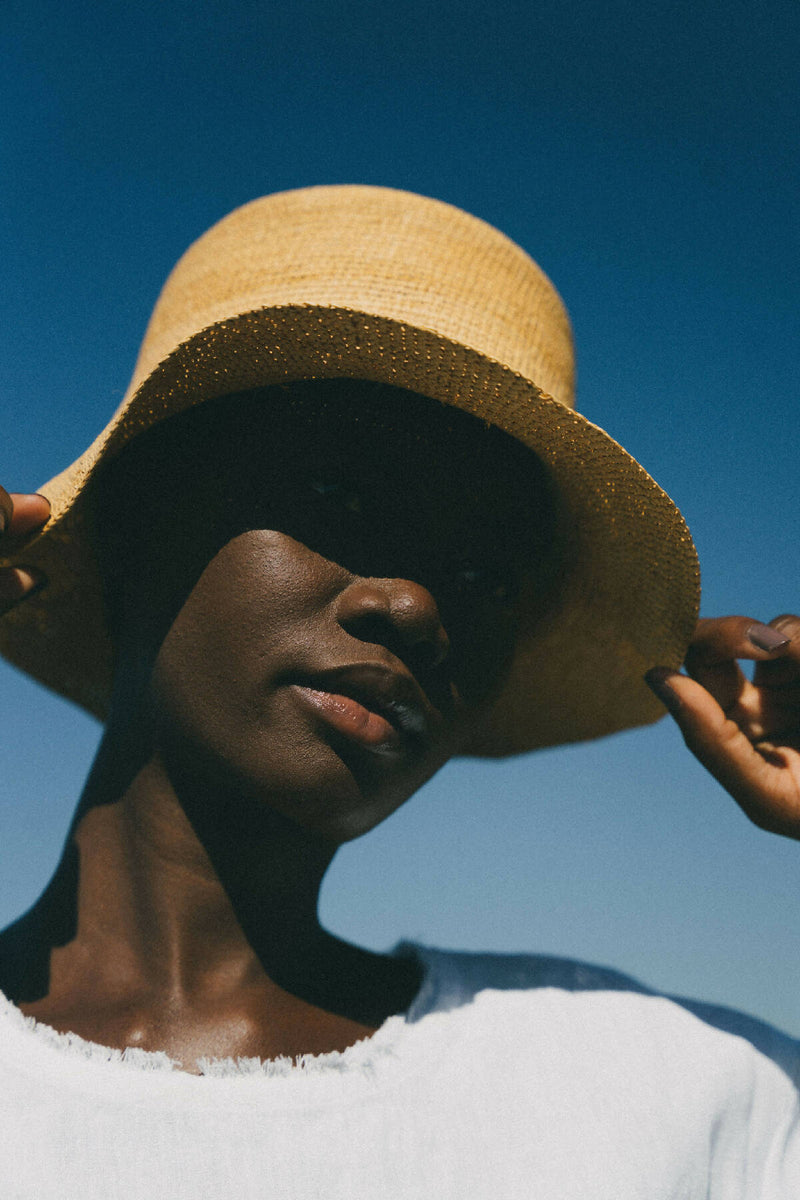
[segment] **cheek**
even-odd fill
[[[199,577],[166,633],[156,656],[151,685],[152,697],[158,716],[191,734],[196,741],[233,748],[254,723],[261,726],[272,680],[291,663],[314,625],[323,623],[327,589],[306,560],[283,535],[260,530],[240,535],[218,552]]]

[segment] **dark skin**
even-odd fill
[[[421,983],[416,961],[366,952],[330,935],[318,923],[317,902],[324,874],[339,844],[370,830],[399,807],[460,748],[501,678],[515,639],[515,598],[527,563],[518,561],[516,528],[536,524],[535,497],[510,494],[505,461],[486,454],[484,427],[472,423],[450,472],[441,463],[458,433],[445,426],[420,449],[413,420],[394,434],[407,498],[397,513],[385,499],[387,466],[382,450],[371,466],[363,452],[380,434],[352,430],[335,446],[337,420],[319,436],[320,456],[304,442],[304,477],[296,464],[266,485],[261,439],[234,434],[229,457],[213,428],[200,454],[214,457],[215,469],[133,517],[160,552],[139,563],[127,532],[120,536],[127,573],[119,595],[116,685],[105,736],[82,797],[62,867],[41,902],[0,940],[0,985],[30,1016],[102,1044],[164,1050],[191,1070],[197,1057],[300,1055],[345,1048],[409,1005]],[[39,498],[14,498],[10,533],[22,536],[42,517]],[[464,472],[473,482],[452,505],[455,484]],[[16,571],[5,580],[13,592],[23,574]],[[492,520],[480,515],[488,498]]]
[[[291,1056],[345,1048],[409,1005],[420,983],[416,963],[363,951],[326,933],[316,917],[320,885],[337,846],[383,821],[462,746],[498,684],[514,640],[519,576],[535,577],[535,563],[496,557],[501,525],[535,519],[518,497],[510,510],[502,463],[468,457],[477,495],[492,503],[453,506],[447,472],[433,488],[428,468],[414,472],[411,443],[399,458],[406,493],[417,498],[398,535],[358,519],[342,542],[340,513],[331,521],[299,494],[260,507],[246,481],[260,478],[264,466],[254,439],[237,445],[232,521],[208,531],[219,479],[199,488],[177,520],[174,496],[155,503],[151,536],[171,539],[160,560],[172,566],[130,579],[121,608],[116,689],[106,734],[80,804],[62,868],[41,902],[0,940],[1,986],[30,1016],[102,1044],[164,1050],[191,1071],[198,1056]],[[658,682],[691,749],[758,825],[800,838],[800,619],[782,616],[772,623],[788,640],[770,651],[753,644],[751,618],[702,621],[687,660],[689,675],[662,674]],[[1,494],[9,538],[25,536],[47,518],[42,497]],[[37,582],[18,569],[0,573],[3,604],[19,603]],[[466,560],[491,568],[491,586],[467,587],[455,568]],[[443,567],[437,548],[460,538],[464,548]],[[755,682],[747,682],[736,664],[739,657],[758,661]],[[336,500],[352,511],[352,496],[340,487]],[[368,572],[364,564],[379,558],[382,573]],[[501,524],[485,522],[487,507]]]

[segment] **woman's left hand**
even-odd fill
[[[750,618],[734,617],[701,620],[685,660],[688,675],[658,667],[647,673],[646,680],[677,721],[687,746],[760,828],[800,840],[800,617],[783,615],[764,625]],[[748,680],[736,660],[751,659],[757,663],[752,683]]]

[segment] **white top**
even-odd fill
[[[800,1044],[751,1018],[654,994],[621,975],[565,960],[523,956],[458,954],[405,946],[425,964],[425,983],[407,1015],[391,1017],[374,1036],[345,1051],[291,1062],[210,1062],[199,1077],[177,1070],[165,1055],[113,1051],[38,1025],[0,996],[0,1196],[6,1200],[493,1200],[796,1200],[800,1197]]]

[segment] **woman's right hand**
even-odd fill
[[[10,552],[18,542],[33,533],[47,521],[50,511],[50,504],[42,495],[9,493],[0,487],[0,555]],[[44,581],[40,573],[22,565],[0,568],[0,615],[37,589]]]

